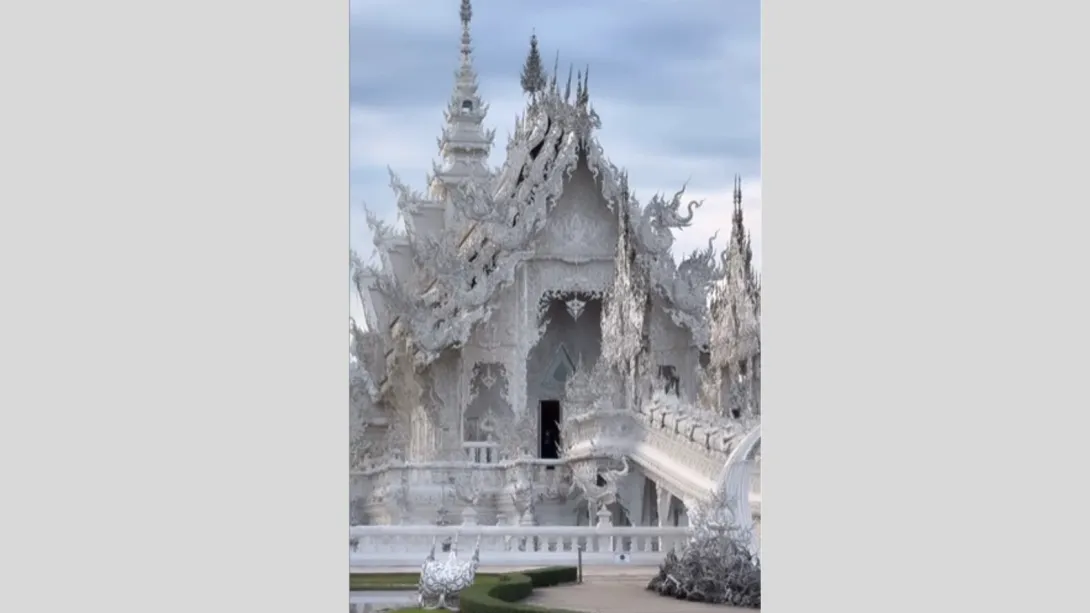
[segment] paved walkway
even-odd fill
[[[584,578],[597,577],[631,578],[645,583],[658,573],[658,565],[653,566],[625,565],[617,564],[615,565],[584,565],[583,570]],[[420,573],[420,565],[408,567],[376,567],[350,567],[350,573]],[[500,573],[513,572],[545,566],[546,564],[536,566],[482,566],[478,568],[478,573]]]
[[[617,576],[588,576],[585,572],[583,584],[545,588],[536,588],[526,603],[552,608],[566,609],[588,613],[752,613],[756,610],[693,602],[664,597],[645,589],[647,583],[655,572],[641,578]]]

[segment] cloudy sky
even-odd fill
[[[729,229],[732,175],[743,176],[746,222],[752,233],[757,265],[761,252],[760,179],[760,0],[474,0],[472,27],[474,58],[484,100],[491,105],[486,125],[498,131],[490,164],[500,166],[508,135],[525,102],[518,80],[531,33],[536,33],[546,66],[551,70],[558,50],[563,78],[569,65],[590,66],[591,101],[603,121],[599,139],[612,162],[629,171],[630,183],[642,203],[657,192],[672,193],[688,180],[688,195],[706,201],[693,226],[679,234],[675,256],[702,247],[716,229],[721,229],[718,244],[725,245]],[[351,0],[351,244],[367,261],[373,250],[362,204],[393,223],[396,207],[388,183],[387,166],[419,190],[438,153],[436,144],[458,64],[460,0]]]

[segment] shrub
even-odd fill
[[[485,584],[476,584],[461,592],[460,608],[465,613],[570,613],[561,610],[547,609],[517,602],[530,596],[535,587],[547,587],[577,581],[578,572],[575,567],[548,567],[501,575],[495,583]]]
[[[548,587],[568,583],[572,583],[578,581],[578,571],[576,567],[572,566],[552,566],[524,571],[521,573],[529,577],[534,587]]]
[[[657,576],[647,585],[647,589],[655,591],[662,595],[681,599],[759,609],[761,601],[761,564],[739,540],[726,535],[718,535],[690,543],[679,557],[672,551],[667,553]]]

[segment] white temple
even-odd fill
[[[350,476],[352,524],[425,524],[686,525],[686,507],[704,498],[725,475],[729,457],[759,471],[760,377],[760,283],[751,266],[752,253],[742,217],[740,180],[736,180],[732,205],[734,214],[727,251],[717,254],[712,244],[675,262],[673,230],[691,225],[702,202],[683,203],[683,192],[639,203],[629,191],[626,173],[610,163],[594,134],[600,126],[585,75],[530,74],[525,111],[516,124],[501,169],[486,167],[495,132],[484,128],[488,107],[479,95],[470,44],[471,3],[462,0],[461,58],[438,143],[441,160],[427,179],[427,191],[414,191],[393,174],[390,179],[404,227],[393,227],[367,215],[380,265],[366,266],[352,254],[354,280],[367,322],[350,321],[350,349],[352,431]],[[738,486],[759,515],[759,493],[750,494],[749,474]]]

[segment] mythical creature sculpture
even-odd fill
[[[433,539],[431,549],[422,566],[418,587],[418,603],[421,608],[430,609],[445,609],[453,611],[459,611],[459,592],[473,584],[479,564],[480,537],[478,536],[472,557],[469,561],[459,561],[457,553],[458,536],[456,535],[447,559],[441,561],[435,559],[435,548],[437,539]]]
[[[630,465],[627,456],[614,450],[601,450],[595,441],[590,440],[588,452],[576,455],[572,450],[574,446],[565,442],[562,434],[560,455],[566,461],[571,473],[572,480],[567,492],[568,497],[579,492],[587,503],[588,521],[593,525],[596,509],[601,509],[618,501],[619,481],[629,474]]]
[[[687,215],[681,215],[680,209],[686,188],[683,187],[668,200],[660,194],[656,194],[646,204],[640,217],[640,230],[639,237],[644,245],[652,252],[659,254],[668,254],[674,240],[672,230],[686,227],[691,224],[695,210],[702,205],[702,201],[691,201],[687,203]]]

